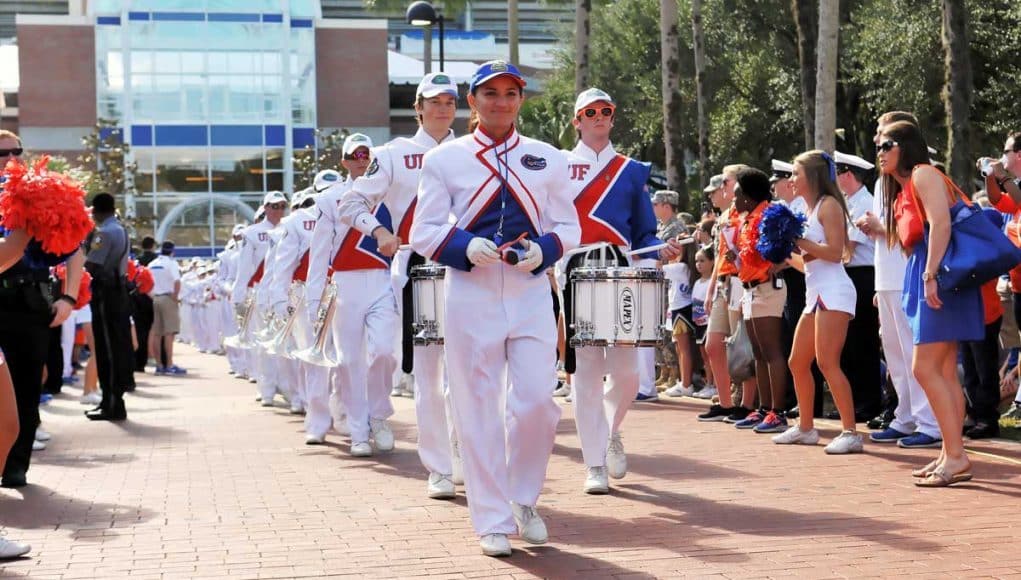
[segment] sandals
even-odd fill
[[[968,471],[970,465],[960,472],[952,474],[943,466],[937,467],[923,478],[915,481],[915,485],[919,487],[935,488],[938,487],[947,487],[955,484],[969,481],[973,478],[973,474]]]
[[[911,472],[912,476],[916,478],[925,478],[931,475],[940,462],[940,457],[932,461],[922,468],[916,469]]]

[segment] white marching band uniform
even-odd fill
[[[219,254],[219,268],[216,278],[219,291],[226,299],[220,301],[220,314],[222,322],[222,333],[224,337],[236,335],[239,330],[231,298],[237,277],[238,260],[240,253],[240,244],[232,239],[227,245],[224,251]],[[229,365],[234,374],[241,377],[247,376],[248,368],[246,364],[247,358],[242,350],[224,345],[223,350],[225,350]],[[234,233],[239,235],[244,228],[235,225]]]
[[[246,300],[250,292],[255,292],[257,284],[263,278],[265,266],[264,261],[270,245],[270,238],[269,233],[274,225],[264,220],[245,228],[242,232],[242,244],[237,259],[236,279],[231,292],[231,304],[236,308],[241,306]],[[258,359],[251,350],[239,350],[246,376],[257,381],[259,376]],[[252,316],[257,317],[258,313]]]
[[[550,395],[556,382],[555,359],[557,334],[549,283],[543,272],[579,242],[579,222],[571,200],[566,156],[545,143],[510,133],[504,141],[496,142],[478,128],[474,133],[437,147],[425,156],[410,243],[419,254],[450,267],[446,279],[446,355],[449,389],[457,433],[464,435],[460,441],[469,510],[474,529],[481,536],[513,533],[516,529],[514,506],[534,506],[542,489],[560,410]],[[502,244],[526,232],[542,252],[542,263],[530,273],[503,262],[474,267],[467,257],[471,241],[480,237]]]

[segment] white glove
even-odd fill
[[[530,273],[541,265],[543,260],[542,250],[539,244],[524,239],[520,242],[526,246],[526,252],[524,256],[515,266],[519,270]]]
[[[501,261],[501,255],[495,243],[491,240],[480,237],[474,237],[468,244],[466,253],[467,257],[471,263],[477,266],[484,266],[496,263]]]

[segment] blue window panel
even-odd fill
[[[310,19],[291,19],[291,28],[313,28],[313,21]]]
[[[242,13],[208,13],[208,21],[213,22],[260,22],[260,14]]]
[[[285,144],[285,133],[286,129],[284,125],[267,125],[265,128],[265,145],[268,147],[283,147]]]
[[[206,16],[204,13],[190,12],[152,12],[152,19],[155,21],[176,21],[199,22],[205,21]]]
[[[121,25],[121,18],[118,16],[97,16],[97,25]]]
[[[262,14],[262,22],[283,23],[283,14]]]
[[[293,128],[292,133],[292,145],[294,150],[299,150],[308,147],[315,147],[315,134],[313,128]]]
[[[211,146],[262,146],[263,141],[262,139],[262,125],[211,125],[210,130]]]
[[[118,143],[123,141],[121,130],[119,127],[107,127],[105,128],[101,128],[99,132],[99,136],[101,140],[105,140],[111,137],[111,136],[115,136]]]
[[[131,128],[131,133],[132,145],[137,146],[151,146],[153,143],[153,130],[152,126],[146,125],[133,125]]]
[[[150,13],[146,12],[129,12],[128,15],[129,21],[146,21],[150,20]]]
[[[204,125],[157,125],[155,128],[155,145],[160,146],[204,146],[208,145],[208,126]]]

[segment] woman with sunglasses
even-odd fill
[[[830,388],[840,416],[843,431],[825,447],[827,454],[859,453],[863,451],[863,438],[856,430],[853,401],[850,384],[839,364],[849,321],[854,315],[857,298],[854,286],[843,265],[847,236],[848,213],[845,198],[837,186],[835,161],[828,153],[816,150],[801,154],[794,161],[793,185],[795,194],[804,198],[810,208],[805,235],[796,244],[802,255],[794,258],[793,263],[804,270],[806,279],[806,305],[796,329],[789,364],[800,410],[799,423],[773,438],[774,443],[815,445],[819,440],[819,433],[814,427],[813,415],[815,388],[811,367],[816,362]]]
[[[555,360],[557,329],[551,314],[553,303],[545,271],[580,241],[580,226],[571,197],[567,158],[553,146],[519,135],[514,127],[523,101],[524,80],[516,66],[502,61],[491,61],[479,66],[470,83],[468,101],[480,122],[474,133],[438,147],[425,156],[411,241],[415,251],[449,267],[446,280],[446,350],[450,397],[456,428],[460,441],[469,511],[484,554],[503,557],[512,553],[507,535],[518,531],[525,541],[538,545],[547,541],[546,525],[534,509],[542,488],[560,411],[550,394],[556,383]]]
[[[571,194],[580,219],[582,244],[609,243],[608,254],[614,265],[627,267],[631,263],[622,252],[661,244],[656,235],[656,219],[650,199],[644,189],[649,173],[649,166],[616,153],[610,141],[615,109],[612,97],[600,89],[590,88],[580,93],[576,100],[572,122],[580,139],[573,151],[567,152],[571,174]],[[583,491],[590,494],[606,494],[609,490],[608,476],[619,480],[627,474],[627,463],[619,429],[639,387],[639,366],[638,349],[619,347],[590,347],[573,348],[567,355],[567,370],[573,373],[573,398],[577,427],[587,473]],[[655,268],[657,259],[671,260],[680,254],[682,246],[674,239],[669,248],[639,255],[635,265]],[[576,255],[563,267],[568,280],[572,269],[584,266],[604,267],[599,258],[603,249]],[[571,286],[569,281],[564,290],[565,316],[571,316]],[[568,340],[574,334],[568,326]],[[608,378],[605,390],[604,376]]]
[[[941,452],[937,458],[924,467],[913,472],[917,485],[925,487],[943,487],[972,479],[971,464],[963,448],[962,430],[965,411],[964,395],[957,374],[958,342],[982,340],[984,336],[984,311],[979,286],[948,292],[940,291],[935,275],[948,246],[952,219],[966,204],[954,194],[956,189],[945,175],[930,165],[926,143],[918,126],[902,121],[891,124],[884,129],[878,144],[878,162],[883,178],[883,191],[885,198],[885,224],[890,246],[895,235],[910,254],[904,279],[903,306],[912,330],[914,344],[912,362],[913,372],[926,394],[943,436]],[[929,233],[927,242],[920,232],[908,227],[908,215],[914,213]]]

